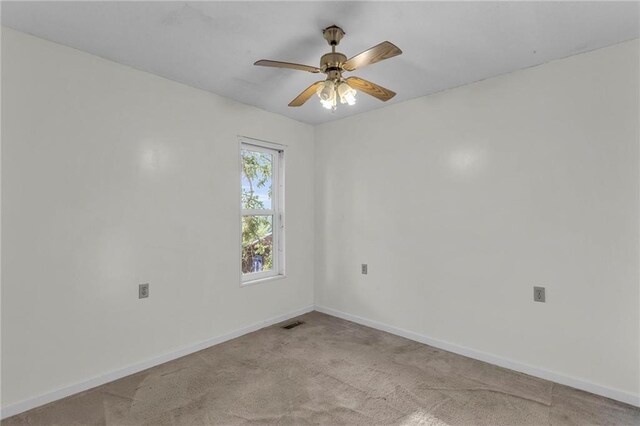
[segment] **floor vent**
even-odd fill
[[[296,321],[292,323],[284,326],[281,328],[288,329],[292,329],[305,323],[301,321]]]

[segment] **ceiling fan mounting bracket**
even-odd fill
[[[333,25],[328,27],[323,30],[323,35],[328,44],[333,47],[338,45],[345,34],[345,33],[339,26]]]

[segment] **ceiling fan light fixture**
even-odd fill
[[[356,104],[356,90],[343,81],[338,86],[338,93],[340,100],[342,104],[346,103],[351,106]]]
[[[335,110],[336,109],[335,98],[332,100],[322,100],[320,101],[322,105],[325,109],[331,110]]]
[[[327,80],[317,89],[317,94],[320,99],[322,106],[327,109],[334,110],[336,109],[336,100],[337,96],[336,91],[335,84],[332,80]]]
[[[318,89],[317,93],[322,101],[329,101],[335,97],[335,83],[327,79]]]

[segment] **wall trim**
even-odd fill
[[[313,311],[315,306],[311,305],[306,307],[261,321],[220,336],[216,337],[140,362],[61,388],[1,408],[0,418],[4,419],[29,410],[86,390],[96,387],[164,363],[216,345],[258,330],[301,315]]]
[[[328,307],[316,305],[315,310],[322,313],[343,319],[425,344],[454,353],[540,378],[629,404],[640,407],[640,395],[634,394],[600,385],[552,371],[547,370],[463,346],[433,338],[417,333],[389,325],[373,320],[350,314]]]

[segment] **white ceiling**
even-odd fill
[[[321,123],[520,69],[639,37],[639,3],[586,2],[574,3],[543,2],[176,2],[2,2],[2,24],[12,28],[66,45],[308,123]],[[356,107],[340,106],[335,114],[324,110],[314,97],[301,108],[288,108],[287,103],[309,85],[319,79],[319,75],[290,70],[256,67],[251,64],[258,59],[269,59],[317,65],[322,54],[331,50],[322,37],[321,29],[332,24],[340,25],[347,33],[338,49],[349,57],[387,39],[403,49],[404,54],[353,73],[399,93],[391,101],[384,103],[360,93]]]

